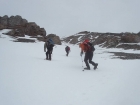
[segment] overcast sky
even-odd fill
[[[118,32],[116,33],[125,32],[132,32],[136,33],[140,31],[140,0],[1,0],[0,3],[0,16],[8,15],[9,17],[13,15],[19,15],[21,16],[29,22],[36,22],[40,27],[44,27],[47,33],[48,34],[53,33],[60,36],[67,36],[75,34],[81,31],[102,32]]]

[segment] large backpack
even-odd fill
[[[89,46],[89,51],[93,51],[91,52],[95,51],[94,45],[92,43],[88,42],[87,41],[88,48]]]
[[[95,51],[94,45],[92,43],[88,42],[85,43],[84,41],[82,44],[83,47],[81,48],[85,51],[83,52],[86,52],[93,51],[91,52]]]
[[[91,44],[87,38],[86,40],[84,40],[81,44],[80,42],[79,46],[82,50],[82,51],[86,52],[93,51],[91,52],[95,51],[94,45],[92,43]]]
[[[48,43],[47,47],[49,48],[53,48],[54,47],[54,43],[52,39],[50,39],[47,41]]]

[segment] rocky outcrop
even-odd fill
[[[121,36],[121,40],[119,40],[123,43],[139,43],[140,41],[140,36],[136,34],[129,34],[131,33],[127,34],[127,32],[125,35]]]
[[[92,42],[95,45],[100,45],[101,47],[112,48],[117,48],[115,47],[119,48],[130,49],[140,50],[140,45],[137,43],[140,43],[140,32],[138,33],[127,33],[129,32],[123,33],[102,33],[94,32],[82,31],[84,32],[80,32],[76,34],[72,35],[68,37],[62,38],[61,41],[62,41],[73,44],[78,44],[86,39],[89,39],[91,43]]]
[[[38,36],[36,35],[46,36],[46,32],[44,28],[40,28],[35,22],[29,22],[31,23],[27,23],[25,29],[25,34],[31,36]]]
[[[7,28],[8,22],[8,16],[6,15],[2,17],[0,17],[0,24],[4,26],[6,28]]]
[[[0,29],[13,29],[23,27],[25,27],[26,23],[27,23],[29,22],[25,19],[22,19],[22,17],[18,15],[17,16],[13,16],[9,17],[6,15],[2,17],[0,17],[0,22],[1,26],[2,26],[4,27],[0,27]]]
[[[55,34],[48,34],[44,39],[44,41],[46,41],[51,38],[55,44],[61,45],[61,41],[58,35],[57,37]]]
[[[44,37],[45,35],[46,37],[46,32],[44,28],[40,28],[40,26],[39,26],[34,22],[29,22],[25,19],[24,19],[20,16],[19,15],[15,16],[8,17],[6,14],[5,16],[1,17],[0,18],[0,30],[5,29],[12,29],[11,31],[7,33],[8,35],[15,36],[25,36],[23,35],[35,36],[40,35]]]
[[[40,28],[40,26],[39,26],[34,22],[29,22],[25,19],[24,19],[20,16],[18,15],[9,17],[6,15],[2,17],[0,17],[0,30],[5,29],[10,29],[12,30],[6,33],[4,33],[4,34],[12,36],[17,38],[15,41],[16,42],[35,42],[35,40],[28,39],[22,38],[23,39],[19,38],[19,40],[17,37],[24,37],[26,35],[31,36],[31,38],[35,38],[40,41],[45,41],[45,38],[51,37],[54,41],[57,44],[61,44],[61,42],[59,36],[53,35],[55,34],[51,35],[47,35],[46,37],[46,30],[44,28]]]

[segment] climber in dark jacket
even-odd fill
[[[68,46],[65,47],[66,55],[67,57],[70,51],[70,47]]]
[[[97,69],[98,63],[96,63],[92,61],[92,58],[93,58],[93,53],[95,50],[94,46],[89,42],[89,40],[86,40],[83,42],[82,43],[81,42],[79,46],[81,48],[81,54],[80,55],[82,56],[84,51],[85,53],[84,61],[86,65],[88,67],[84,68],[85,70],[90,70],[90,66],[89,66],[89,63],[92,64],[94,66],[94,70],[96,70]],[[89,63],[88,62],[89,62]]]
[[[46,60],[51,60],[51,58],[52,60],[51,55],[53,51],[54,43],[52,40],[53,39],[50,39],[46,41],[44,45],[44,53],[45,51],[46,52],[46,56]],[[46,51],[46,47],[47,49],[47,53]]]

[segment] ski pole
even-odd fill
[[[84,72],[83,64],[83,60],[81,55],[82,64],[82,68]]]

